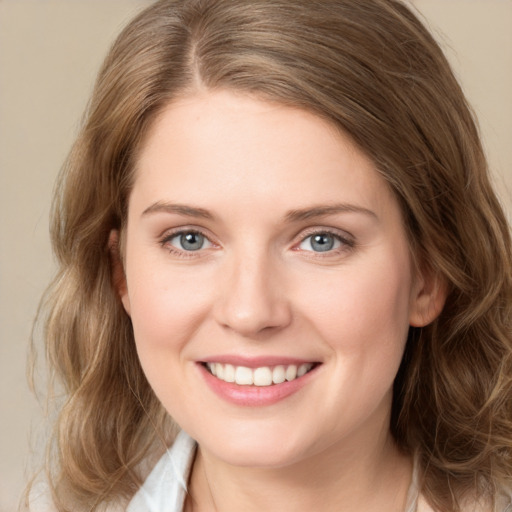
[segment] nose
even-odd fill
[[[263,254],[255,255],[234,257],[223,269],[216,308],[216,320],[222,326],[248,338],[260,337],[264,333],[268,334],[279,331],[290,324],[292,317],[292,311],[283,284],[283,277],[276,265],[272,263],[270,254]]]

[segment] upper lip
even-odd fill
[[[237,355],[217,355],[215,356],[207,357],[199,361],[202,363],[213,363],[230,364],[234,366],[241,366],[250,368],[267,367],[271,367],[281,365],[285,366],[290,365],[296,365],[298,366],[305,363],[318,363],[318,360],[282,356],[265,356],[249,357]]]

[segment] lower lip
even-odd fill
[[[208,386],[221,398],[233,404],[240,406],[265,406],[272,405],[279,402],[296,393],[309,382],[316,372],[318,366],[314,368],[306,374],[294,380],[268,386],[238,385],[235,383],[229,383],[219,379],[212,375],[202,364],[198,363],[200,371]]]

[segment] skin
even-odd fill
[[[401,360],[410,325],[421,326],[433,320],[442,306],[442,294],[434,279],[414,270],[400,210],[390,189],[376,171],[374,165],[352,142],[327,122],[304,111],[229,92],[201,92],[171,103],[157,118],[141,150],[130,200],[123,259],[119,291],[124,306],[132,320],[138,353],[147,378],[167,411],[200,444],[191,477],[187,510],[380,510],[403,509],[411,472],[410,461],[398,452],[389,434],[392,384]],[[271,405],[248,407],[231,403],[214,393],[204,380],[202,363],[226,354],[247,357],[291,357],[321,363],[297,392]],[[185,250],[180,233],[193,231],[205,236],[204,246],[196,251]],[[326,232],[334,249],[318,253],[310,236]]]

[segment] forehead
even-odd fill
[[[301,207],[303,203],[319,202],[323,203],[358,202],[365,207],[379,208],[382,202],[394,200],[387,184],[377,172],[373,163],[350,139],[329,122],[307,111],[261,100],[253,97],[223,91],[197,94],[172,103],[163,110],[153,124],[141,149],[137,163],[133,197],[167,195],[169,200],[181,202],[184,193],[190,201],[226,206],[226,201],[243,206],[279,204],[292,208]]]

